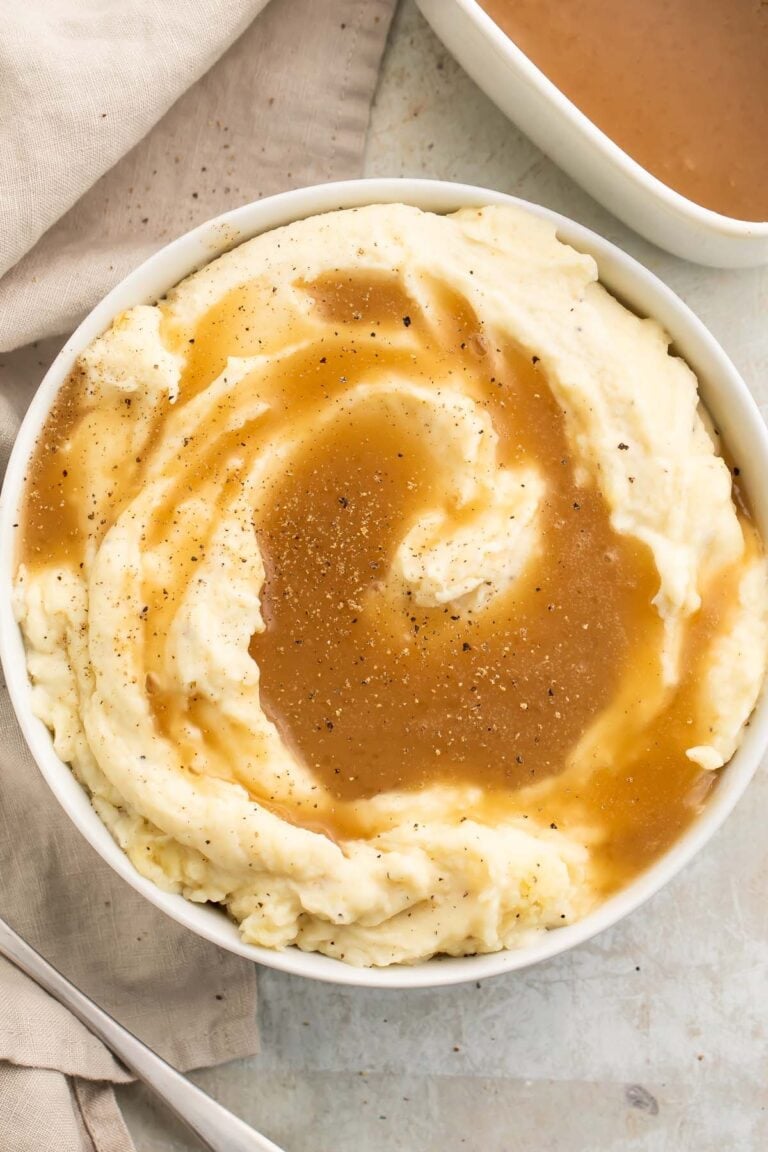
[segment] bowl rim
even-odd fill
[[[529,85],[546,98],[576,130],[598,150],[612,167],[631,179],[670,210],[688,217],[691,222],[726,237],[734,239],[768,239],[768,221],[750,221],[737,217],[731,217],[699,204],[663,182],[636,160],[599,127],[572,101],[557,86],[501,28],[484,9],[478,0],[451,0],[476,26],[494,51],[505,59]]]
[[[12,608],[15,561],[15,536],[27,462],[55,396],[80,352],[124,309],[136,303],[153,302],[192,271],[253,236],[291,222],[330,210],[380,203],[405,202],[437,213],[492,204],[512,204],[555,224],[560,238],[596,258],[602,282],[640,314],[656,316],[669,332],[676,347],[702,376],[702,393],[731,448],[737,440],[743,445],[742,474],[761,534],[768,539],[768,491],[758,481],[768,465],[768,433],[749,389],[719,344],[690,309],[661,280],[618,247],[578,223],[548,209],[493,190],[466,184],[410,178],[370,178],[317,185],[282,193],[224,213],[172,241],[135,269],[96,305],[63,346],[33,397],[13,447],[0,496],[0,655],[15,713],[29,748],[46,782],[76,827],[103,859],[135,889],[177,922],[228,951],[287,973],[345,985],[403,989],[443,986],[477,980],[528,967],[587,941],[639,907],[671,880],[717,831],[745,790],[768,743],[768,694],[763,690],[738,748],[705,808],[670,849],[634,881],[575,924],[552,930],[523,948],[467,957],[435,958],[415,964],[366,969],[293,947],[281,951],[245,944],[223,910],[193,903],[180,895],[166,892],[138,873],[96,813],[68,766],[55,755],[50,731],[33,713],[23,642]]]

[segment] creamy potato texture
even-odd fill
[[[766,570],[761,546],[698,398],[696,380],[656,323],[633,316],[598,284],[594,261],[559,242],[551,225],[510,206],[465,210],[443,218],[400,205],[341,211],[299,222],[244,243],[185,280],[157,305],[131,308],[83,354],[44,431],[30,472],[16,591],[37,710],[104,821],[141,873],[192,900],[224,904],[246,940],[277,949],[293,944],[363,966],[497,950],[577,919],[659,855],[695,815],[735,750],[762,683],[766,660]]]

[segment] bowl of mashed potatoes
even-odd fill
[[[367,180],[300,190],[236,210],[173,242],[126,279],[87,318],[56,359],[29,410],[5,478],[0,526],[2,659],[18,718],[41,771],[74,823],[117,872],[169,915],[222,947],[289,972],[346,983],[404,987],[475,980],[552,956],[615,922],[660,888],[711,836],[744,791],[768,740],[768,714],[762,692],[768,654],[766,432],[747,388],[715,341],[679,299],[627,255],[569,220],[487,189],[417,180]]]

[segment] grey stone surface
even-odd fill
[[[261,1053],[253,1059],[194,1074],[198,1083],[290,1152],[582,1152],[752,1152],[768,1147],[768,901],[765,894],[768,875],[768,779],[763,769],[722,831],[686,871],[634,916],[595,940],[537,968],[465,987],[403,993],[347,989],[308,982],[266,970],[260,974]],[[406,0],[396,18],[372,120],[367,163],[368,175],[422,175],[481,184],[530,198],[573,217],[619,243],[665,279],[700,315],[726,347],[765,410],[768,406],[768,269],[732,272],[698,268],[661,252],[637,237],[574,185],[494,108],[455,64]],[[194,1146],[151,1102],[144,1089],[133,1085],[119,1095],[140,1152],[177,1152]]]

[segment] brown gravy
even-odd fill
[[[318,811],[276,808],[290,819],[341,837],[354,831],[353,802],[389,789],[413,790],[438,782],[478,783],[486,794],[478,817],[514,811],[520,789],[548,780],[554,786],[538,800],[521,802],[519,813],[559,827],[579,826],[585,807],[605,838],[594,852],[605,889],[621,884],[665,849],[700,809],[717,778],[686,759],[685,749],[707,739],[694,703],[709,640],[726,618],[736,572],[727,572],[705,595],[702,609],[689,631],[685,679],[649,730],[642,726],[642,703],[659,691],[659,620],[651,602],[659,581],[646,546],[614,533],[601,494],[576,483],[560,412],[539,366],[512,346],[499,347],[478,318],[444,286],[435,285],[436,313],[426,319],[394,274],[375,280],[339,274],[301,285],[326,323],[322,336],[266,369],[258,385],[271,402],[267,419],[228,439],[208,425],[199,448],[177,457],[178,489],[214,478],[234,452],[258,452],[278,427],[337,400],[371,369],[406,370],[413,381],[427,383],[453,372],[489,415],[499,436],[502,465],[533,461],[549,481],[542,525],[544,547],[529,580],[477,611],[416,607],[404,593],[387,593],[383,580],[405,526],[433,504],[442,482],[439,464],[426,450],[417,424],[366,405],[334,422],[271,483],[267,515],[255,527],[268,572],[261,602],[267,631],[253,636],[249,650],[261,668],[261,704],[295,752],[326,787],[330,802]],[[21,551],[25,564],[84,563],[83,509],[90,499],[83,459],[72,458],[72,433],[82,421],[90,422],[86,442],[98,457],[99,437],[123,435],[124,405],[97,417],[74,376],[39,441],[29,479]],[[147,621],[143,641],[150,699],[159,729],[169,736],[194,723],[211,749],[211,773],[236,775],[236,752],[205,701],[172,699],[153,689],[151,669],[162,666],[164,636],[190,569],[188,552],[203,552],[216,521],[213,512],[176,551],[178,588],[146,585]],[[215,305],[186,342],[194,342],[176,406],[158,414],[155,433],[218,375],[228,356],[258,352],[262,333],[278,333],[286,315],[265,316],[264,288],[246,284]],[[612,699],[628,664],[636,670],[621,725],[620,758],[600,757],[578,786],[557,783],[575,743]],[[92,533],[102,535],[141,484],[152,446],[115,477]],[[175,509],[159,510],[156,533],[175,531]]]
[[[563,93],[625,151],[659,179],[694,202],[728,216],[751,221],[768,221],[768,5],[760,0],[528,0],[478,0],[489,15]]]

